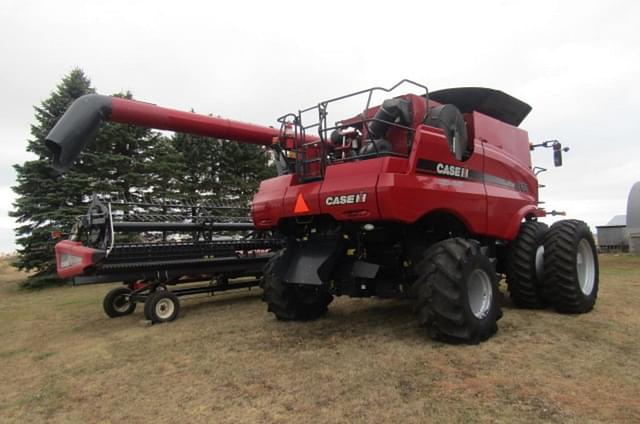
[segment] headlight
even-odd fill
[[[66,253],[62,253],[60,257],[60,268],[67,268],[77,264],[81,263],[82,259],[81,257],[73,255]]]

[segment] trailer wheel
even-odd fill
[[[511,298],[515,306],[522,308],[543,308],[548,303],[544,294],[543,278],[544,264],[544,240],[549,227],[545,224],[535,221],[528,221],[521,224],[517,238],[510,244],[506,270],[506,278]]]
[[[545,238],[545,268],[544,272],[546,285],[551,303],[557,311],[565,313],[586,313],[593,309],[597,298],[599,283],[599,267],[595,244],[592,233],[585,222],[577,220],[562,220],[553,224]]]
[[[159,290],[150,294],[146,299],[144,311],[146,319],[154,323],[158,323],[169,322],[175,320],[179,313],[180,309],[180,305],[178,297],[175,294],[168,290]]]
[[[482,253],[478,242],[461,238],[452,238],[437,243],[427,250],[424,258],[417,266],[418,277],[413,286],[419,323],[427,329],[427,334],[433,339],[453,343],[476,344],[487,339],[497,332],[497,321],[501,315],[498,296],[498,277],[492,264],[486,256]]]
[[[136,302],[131,301],[128,296],[131,292],[130,288],[123,287],[119,287],[109,291],[103,299],[103,308],[107,316],[114,318],[124,316],[133,313],[136,307]]]
[[[286,264],[287,260],[286,255],[286,249],[283,249],[274,256],[270,258],[265,267],[263,273],[263,300],[268,304],[268,312],[272,312],[278,320],[289,321],[297,321],[314,320],[326,314],[328,310],[328,305],[333,301],[333,296],[321,288],[313,287],[301,287],[284,283],[278,276],[278,269]]]

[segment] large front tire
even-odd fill
[[[544,268],[545,282],[549,298],[553,306],[557,311],[565,313],[585,313],[592,310],[597,298],[599,283],[599,267],[595,244],[592,233],[585,222],[577,220],[562,220],[553,224],[545,238]]]
[[[498,294],[498,277],[493,266],[487,257],[482,253],[478,242],[459,238],[443,240],[429,248],[424,257],[417,266],[418,277],[413,286],[416,299],[416,307],[420,325],[426,328],[429,336],[433,339],[453,343],[476,344],[487,339],[497,332],[497,321],[501,315]]]
[[[270,259],[265,266],[263,274],[263,300],[268,304],[268,312],[272,312],[278,320],[289,321],[297,321],[314,320],[326,314],[328,310],[328,306],[334,298],[324,288],[315,286],[301,287],[283,282],[279,276],[279,268],[284,267],[287,261],[286,250],[283,249]]]
[[[544,308],[548,303],[544,295],[543,273],[544,267],[544,244],[545,236],[548,231],[548,225],[535,221],[528,221],[521,224],[517,238],[510,243],[507,261],[506,278],[511,298],[514,305],[520,308]]]

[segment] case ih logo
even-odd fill
[[[367,193],[361,192],[362,193],[344,195],[336,196],[330,196],[326,198],[325,203],[328,206],[333,206],[362,203],[365,203],[367,199]]]
[[[417,165],[417,171],[453,179],[462,179],[477,182],[482,182],[490,185],[503,187],[525,193],[529,192],[529,188],[526,182],[522,181],[515,182],[506,178],[484,173],[480,171],[450,164],[423,159],[419,159]]]
[[[436,172],[441,175],[445,175],[459,178],[463,178],[468,179],[469,177],[469,169],[467,168],[441,163],[437,163],[436,168]]]

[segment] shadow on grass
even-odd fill
[[[188,325],[199,325],[203,319],[211,318],[210,326],[226,326],[225,322],[234,321],[234,327],[240,325],[251,331],[267,332],[280,339],[280,345],[297,345],[301,342],[316,344],[339,338],[346,341],[372,337],[391,338],[409,343],[426,343],[436,348],[445,345],[429,338],[426,330],[418,325],[414,311],[412,299],[381,299],[377,298],[353,299],[346,297],[337,297],[330,306],[327,315],[317,320],[302,322],[278,321],[273,314],[267,312],[267,307],[262,301],[262,291],[258,289],[249,290],[241,289],[211,296],[205,295],[188,296],[181,298],[181,312],[176,322],[182,322]],[[102,334],[116,333],[124,328],[132,326],[140,326],[145,320],[143,312],[144,304],[139,304],[134,314],[111,320],[102,313],[74,327],[74,331],[98,331]],[[508,294],[501,296],[501,303],[505,315],[522,310],[512,305]],[[555,314],[552,310],[535,310],[536,313]],[[510,328],[502,320],[498,325],[504,329]],[[240,321],[244,319],[250,322],[244,324]]]

